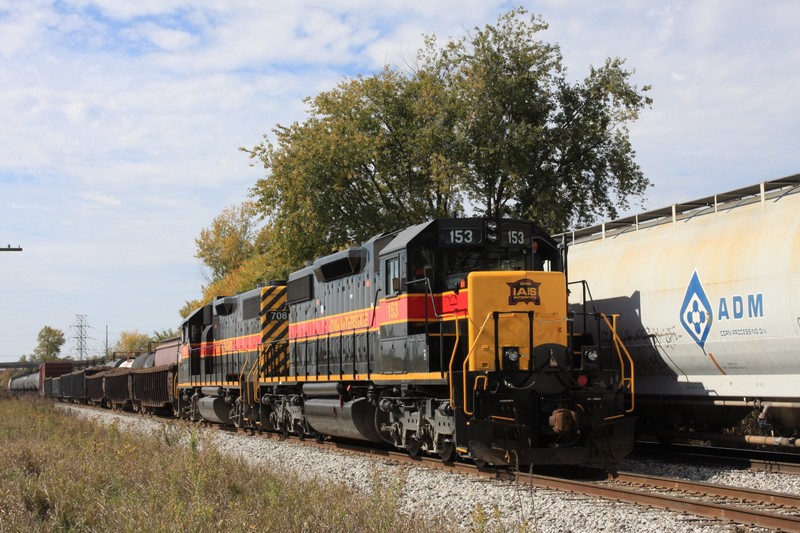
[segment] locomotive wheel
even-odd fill
[[[417,457],[420,455],[421,441],[416,439],[412,438],[407,441],[406,447],[407,453],[412,457]]]
[[[451,440],[443,440],[438,449],[438,453],[440,457],[443,462],[454,462],[456,455],[455,443]]]

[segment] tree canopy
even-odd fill
[[[124,353],[144,353],[148,352],[150,343],[153,339],[149,335],[141,333],[137,330],[131,331],[122,331],[117,342],[113,348],[113,352]]]
[[[508,216],[532,219],[553,231],[590,223],[601,217],[613,217],[633,199],[642,197],[649,183],[636,162],[627,127],[651,101],[645,94],[649,87],[636,88],[622,59],[608,59],[579,82],[568,82],[559,46],[537,39],[547,23],[519,8],[500,17],[496,24],[476,29],[473,34],[440,46],[434,36],[427,38],[410,71],[387,67],[371,76],[342,81],[337,87],[307,100],[309,117],[304,121],[273,128],[274,140],[268,139],[246,151],[268,171],[250,191],[258,211],[271,228],[270,255],[286,271],[317,255],[366,239],[379,232],[395,230],[437,216],[464,213],[496,217]]]
[[[396,230],[434,217],[455,215],[528,218],[555,232],[594,222],[599,217],[616,218],[618,210],[643,197],[649,183],[636,162],[627,128],[652,101],[646,94],[650,86],[636,87],[620,58],[609,58],[579,81],[569,81],[558,44],[544,42],[538,37],[548,24],[520,7],[501,16],[497,22],[440,46],[435,36],[427,37],[412,66],[402,69],[388,66],[373,75],[344,80],[334,88],[307,99],[308,117],[302,122],[275,126],[259,145],[242,149],[267,172],[251,189],[252,203],[240,209],[228,207],[197,240],[198,255],[211,272],[202,300],[187,302],[182,315],[216,295],[246,290],[267,279],[282,277],[308,260],[383,232]]]
[[[196,240],[198,251],[197,257],[201,258],[212,273],[207,279],[208,283],[203,289],[203,294],[201,298],[185,302],[179,312],[182,317],[187,317],[191,312],[212,300],[214,296],[234,294],[252,289],[271,279],[282,279],[293,266],[279,260],[272,252],[271,226],[266,226],[256,231],[258,215],[251,205],[240,208],[227,208],[215,221],[210,228],[204,230]],[[238,241],[239,237],[226,239],[223,234],[244,236],[238,245],[231,244]]]
[[[20,358],[20,362],[46,362],[55,361],[59,359],[61,348],[66,341],[63,331],[49,326],[44,326],[37,335],[37,345],[34,349],[34,353],[28,356],[24,355]]]
[[[214,219],[210,227],[202,229],[199,235],[195,240],[197,251],[195,257],[199,258],[208,269],[207,280],[212,283],[220,279],[240,266],[245,260],[253,255],[254,247],[255,232],[252,203],[246,202],[239,206],[234,205],[226,207],[221,214]]]

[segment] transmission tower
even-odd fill
[[[74,337],[78,355],[78,359],[82,360],[86,358],[87,354],[87,342],[88,338],[87,331],[89,326],[86,319],[86,315],[80,314],[76,315],[76,325],[71,326],[76,332]]]

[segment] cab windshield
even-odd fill
[[[477,250],[473,248],[448,248],[441,253],[441,271],[442,286],[439,290],[452,290],[472,271],[506,271],[531,269],[528,249],[514,248],[485,249]]]

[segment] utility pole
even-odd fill
[[[13,248],[12,248],[10,244],[5,248],[0,247],[0,252],[5,251],[10,251],[21,252],[22,250],[22,248],[18,245],[17,247]]]

